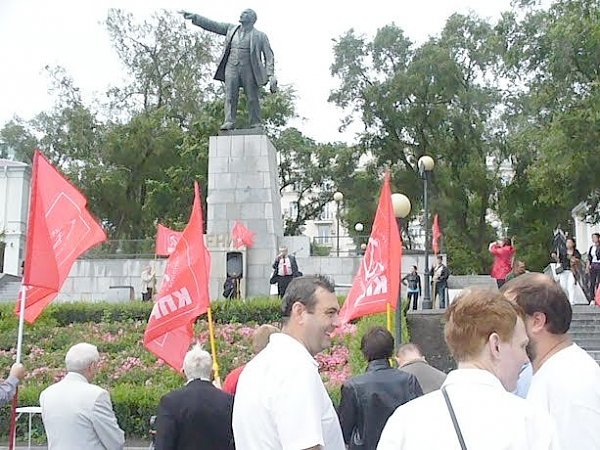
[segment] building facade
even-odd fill
[[[0,159],[0,199],[2,199],[2,207],[0,207],[0,272],[15,275],[21,275],[21,264],[24,258],[30,185],[31,174],[30,167],[24,163],[4,159]]]

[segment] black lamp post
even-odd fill
[[[429,178],[434,167],[435,163],[432,157],[425,155],[420,158],[418,162],[419,171],[423,181],[424,229],[425,227],[425,246],[424,253],[425,257],[424,284],[423,309],[432,309],[433,305],[431,297],[430,271],[429,260],[429,250],[431,243],[431,235],[429,227],[428,192],[428,186]]]
[[[401,237],[402,235],[401,219],[406,218],[410,213],[411,209],[411,205],[410,201],[406,195],[400,193],[396,193],[391,195],[394,214],[397,220],[398,230]],[[399,288],[398,293],[398,297],[395,315],[395,339],[396,347],[399,347],[402,343],[402,321],[401,323],[402,305]],[[398,280],[399,284],[400,280]]]

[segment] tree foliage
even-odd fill
[[[570,231],[571,209],[583,201],[588,207],[588,218],[593,221],[599,220],[600,185],[597,175],[600,171],[600,70],[600,4],[583,0],[558,0],[546,10],[527,3],[520,9],[504,16],[498,27],[505,43],[504,54],[506,78],[512,82],[506,96],[507,110],[505,116],[508,132],[507,145],[515,172],[514,182],[503,191],[500,211],[518,236],[531,263],[538,269],[548,261],[548,240],[557,224]]]
[[[327,204],[332,201],[334,192],[340,188],[340,180],[347,180],[355,171],[357,158],[355,150],[342,143],[318,144],[294,128],[286,128],[274,139],[274,144],[279,153],[279,176],[281,193],[290,188],[297,196],[297,215],[293,217],[287,217],[284,226],[286,235],[300,235],[307,220],[316,219]]]
[[[395,188],[408,195],[413,205],[413,216],[420,216],[422,188],[417,162],[422,155],[431,155],[437,162],[432,189],[432,210],[440,214],[447,238],[448,252],[451,260],[461,252],[471,252],[467,264],[457,267],[459,271],[487,271],[488,257],[483,251],[492,236],[486,221],[487,210],[493,206],[493,196],[497,182],[495,174],[485,169],[487,157],[493,154],[497,146],[497,137],[492,123],[493,113],[498,101],[498,95],[493,87],[494,71],[497,62],[495,33],[489,24],[473,16],[452,15],[440,36],[432,38],[419,47],[405,37],[401,29],[393,24],[380,28],[371,41],[351,30],[337,40],[334,49],[335,58],[331,70],[340,80],[340,87],[333,91],[330,100],[349,111],[348,121],[357,116],[363,121],[366,130],[361,137],[361,146],[378,168],[392,167]]]

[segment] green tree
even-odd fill
[[[393,24],[380,28],[371,42],[351,30],[335,42],[332,74],[340,79],[340,87],[332,92],[330,100],[349,112],[344,124],[359,116],[365,127],[360,144],[378,168],[391,167],[395,189],[408,195],[413,205],[413,216],[420,216],[422,189],[417,164],[418,158],[428,153],[437,161],[432,186],[432,212],[438,212],[445,226],[446,244],[454,273],[486,272],[490,263],[486,245],[493,236],[485,218],[493,203],[498,183],[496,174],[486,168],[488,160],[497,150],[499,142],[493,122],[493,112],[499,100],[495,87],[494,70],[497,64],[497,36],[490,24],[472,15],[466,16],[455,14],[449,18],[439,37],[433,37],[418,47],[408,40],[400,29]]]
[[[294,128],[287,128],[277,135],[274,140],[274,144],[279,153],[279,175],[281,192],[291,189],[297,196],[297,217],[287,217],[284,226],[286,235],[300,235],[307,220],[316,219],[322,212],[326,204],[332,201],[334,192],[352,175],[355,169],[356,154],[354,149],[340,143],[318,144]]]
[[[524,256],[530,266],[538,270],[548,263],[549,243],[553,228],[560,224],[569,231],[572,208],[583,201],[588,205],[588,218],[594,221],[599,219],[600,185],[596,174],[600,173],[600,128],[597,123],[600,117],[600,4],[585,0],[557,0],[545,9],[529,1],[523,1],[510,13],[505,14],[498,27],[504,43],[504,74],[511,84],[505,95],[507,134],[506,150],[511,157],[515,171],[515,180],[504,191],[500,202],[502,215],[518,236],[524,250]]]

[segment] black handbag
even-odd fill
[[[272,284],[277,284],[278,280],[277,270],[274,270],[274,271],[269,281],[271,285]]]

